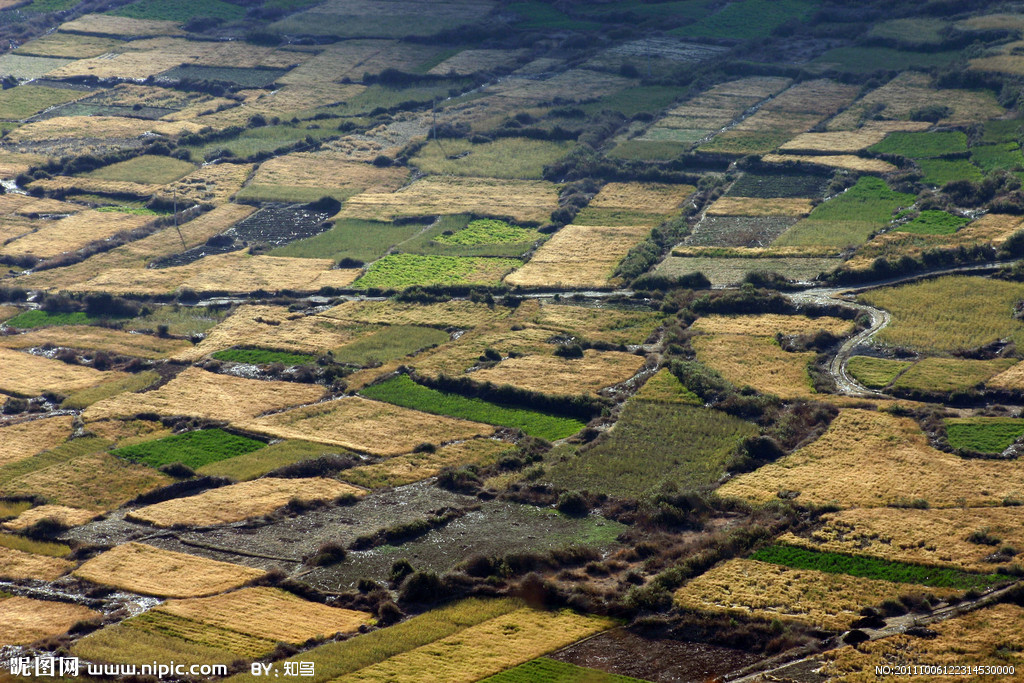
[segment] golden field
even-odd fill
[[[591,341],[601,341],[618,344],[640,344],[645,342],[660,324],[662,317],[657,313],[649,311],[621,310],[608,307],[601,308],[539,302],[539,312],[535,315],[517,315],[517,318],[547,329],[585,338]]]
[[[773,500],[779,491],[798,491],[797,501],[803,504],[825,505],[834,504],[842,508],[879,507],[922,500],[934,508],[997,506],[1006,498],[1024,498],[1024,462],[965,459],[932,448],[917,423],[910,419],[867,410],[844,409],[817,441],[755,471],[737,476],[718,489],[719,495],[743,498],[760,504]]]
[[[25,194],[7,193],[0,196],[0,214],[6,218],[13,216],[29,216],[33,214],[69,214],[76,213],[85,209],[83,205],[47,198],[39,198]]]
[[[694,186],[633,182],[612,182],[605,184],[589,203],[588,208],[632,210],[647,213],[659,213],[665,215],[671,215],[681,208],[684,203],[695,191]]]
[[[37,328],[18,335],[0,337],[0,346],[12,349],[24,349],[49,344],[55,346],[102,351],[122,355],[150,359],[158,359],[167,357],[175,352],[191,345],[187,340],[164,338],[141,334],[135,334],[107,328],[81,325]]]
[[[715,334],[736,334],[766,336],[773,336],[777,334],[790,335],[798,335],[813,334],[822,330],[837,336],[844,336],[852,332],[853,322],[834,317],[826,316],[814,318],[802,315],[761,314],[757,315],[723,315],[713,314],[698,319],[691,326],[692,330]]]
[[[259,166],[252,180],[253,184],[325,188],[325,195],[327,190],[335,188],[376,193],[393,192],[402,186],[408,174],[408,169],[395,166],[380,168],[370,164],[341,160],[315,152],[298,152],[270,159]]]
[[[567,225],[556,233],[537,250],[526,264],[506,277],[505,282],[511,286],[534,287],[541,286],[584,287],[607,287],[611,284],[616,267],[629,250],[644,239],[650,232],[650,226],[622,226],[614,227]]]
[[[63,194],[74,193],[96,193],[129,196],[142,199],[152,196],[162,186],[158,185],[119,180],[111,180],[87,176],[56,176],[52,178],[45,178],[33,181],[28,185],[29,189],[39,189],[47,192]],[[116,213],[108,215],[129,215]]]
[[[166,122],[111,116],[60,116],[27,124],[9,133],[5,140],[14,144],[36,142],[46,140],[66,140],[72,138],[85,138],[116,139],[133,138],[148,132],[172,136],[185,132],[198,132],[203,126],[189,122]]]
[[[59,416],[50,418],[34,420],[8,426],[0,427],[0,465],[5,465],[31,456],[48,449],[66,440],[72,433],[73,416]],[[5,366],[5,373],[9,366]]]
[[[0,377],[0,392],[25,396],[37,396],[46,390],[65,393],[98,385],[104,382],[127,377],[126,373],[111,371],[98,371],[89,367],[67,364],[63,362],[0,347],[0,366],[4,367],[4,372]]]
[[[994,564],[984,560],[1005,544],[1019,549],[1024,546],[1024,507],[997,507],[992,508],[957,508],[930,510],[906,509],[894,514],[892,510],[881,508],[852,509],[825,515],[822,519],[824,524],[806,537],[788,533],[778,540],[783,543],[802,546],[821,551],[872,556],[895,561],[928,565],[949,565],[969,571],[990,573]],[[995,546],[973,543],[967,540],[971,533],[982,531],[1001,541]]]
[[[418,445],[425,442],[436,444],[494,434],[495,428],[489,425],[435,415],[358,397],[348,397],[284,412],[246,422],[244,426],[251,430],[281,438],[298,438],[347,448],[355,451],[390,456],[411,452]]]
[[[840,631],[847,629],[852,621],[858,618],[862,607],[881,604],[884,600],[894,599],[913,591],[913,587],[900,583],[786,567],[747,559],[732,559],[691,580],[675,593],[676,604],[686,609],[806,623],[818,628]],[[951,589],[929,588],[928,592],[941,597],[957,593]]]
[[[212,597],[168,601],[156,608],[163,612],[232,630],[239,630],[248,635],[275,641],[299,644],[311,638],[355,631],[361,625],[372,621],[371,615],[364,612],[332,607],[304,600],[280,589],[256,586]]]
[[[897,170],[895,166],[879,159],[871,159],[850,155],[805,155],[783,154],[766,154],[762,156],[762,162],[769,163],[785,164],[789,162],[800,162],[869,173],[890,173]]]
[[[423,680],[423,671],[429,671],[432,678],[449,683],[471,683],[613,627],[614,623],[611,619],[580,615],[568,610],[553,612],[522,608],[510,613],[490,619],[433,642],[399,654],[335,679],[339,682],[418,683]]]
[[[21,531],[30,527],[41,520],[48,519],[55,520],[64,526],[71,527],[78,526],[87,522],[95,517],[96,513],[92,511],[64,506],[47,504],[31,508],[22,513],[16,518],[0,525],[4,529],[14,531]]]
[[[769,199],[741,197],[730,197],[724,196],[715,201],[707,210],[707,215],[724,216],[805,216],[813,209],[812,200],[799,198],[775,198]]]
[[[646,360],[643,356],[614,351],[603,352],[587,349],[581,359],[568,359],[549,354],[537,354],[507,359],[492,367],[475,371],[471,376],[477,382],[491,382],[497,385],[511,385],[524,390],[557,395],[596,394],[602,389],[629,379],[644,367]]]
[[[39,258],[47,258],[84,247],[92,242],[108,238],[122,231],[130,231],[145,226],[152,221],[152,216],[142,216],[113,212],[101,212],[93,210],[86,210],[62,219],[45,221],[37,230],[5,245],[0,252],[10,256],[30,255]]]
[[[557,206],[557,186],[544,181],[504,180],[482,178],[428,177],[419,180],[393,193],[362,193],[349,199],[339,214],[338,218],[359,218],[385,221],[402,216],[442,215],[468,213],[487,216],[508,217],[518,222],[546,223]]]
[[[469,49],[461,51],[430,69],[427,74],[446,76],[452,73],[463,75],[467,75],[483,71],[490,71],[513,63],[519,58],[525,55],[524,51],[489,49]]]
[[[7,580],[21,580],[30,579],[46,581],[52,581],[67,573],[74,568],[75,563],[59,558],[25,552],[15,549],[0,546],[0,578]],[[3,603],[0,601],[0,615],[3,611]]]
[[[610,94],[635,84],[637,80],[581,68],[575,68],[564,71],[544,80],[528,79],[503,79],[487,86],[482,90],[493,100],[500,102],[504,101],[517,109],[542,104],[557,98],[575,101],[584,101]]]
[[[101,401],[89,407],[83,415],[89,421],[122,417],[132,417],[141,413],[153,412],[163,415],[184,415],[222,420],[241,421],[253,418],[262,413],[319,400],[326,392],[321,386],[279,381],[259,381],[212,373],[195,367],[189,367],[169,382],[156,390],[140,394],[125,394]]]
[[[39,600],[22,597],[9,597],[0,600],[0,623],[4,623],[4,629],[0,633],[0,645],[24,645],[46,637],[63,634],[77,622],[99,620],[103,615],[86,607],[69,603]]]
[[[157,548],[140,543],[129,542],[117,546],[86,562],[74,572],[74,576],[95,583],[147,595],[174,598],[203,597],[230,590],[262,576],[261,570]]]
[[[1011,604],[997,604],[946,620],[930,624],[928,628],[938,632],[936,638],[920,638],[901,634],[851,647],[847,646],[822,654],[819,659],[826,663],[822,671],[829,679],[852,683],[868,683],[879,680],[874,668],[881,664],[912,666],[917,665],[952,666],[1014,666],[1018,673],[1024,665],[1024,632],[1019,627],[1024,619],[1024,608]],[[928,681],[951,682],[969,680],[990,683],[1009,680],[1006,675],[993,676],[987,675],[956,676],[928,675]]]
[[[369,488],[394,487],[401,486],[423,480],[438,474],[445,468],[456,468],[468,465],[484,466],[493,463],[498,455],[509,450],[511,444],[493,439],[471,439],[439,447],[435,452],[411,453],[390,458],[384,462],[347,469],[340,476],[346,481]]]
[[[777,95],[763,105],[762,110],[779,113],[806,113],[815,114],[821,117],[830,116],[845,108],[855,100],[860,90],[858,86],[840,83],[829,79],[815,79],[795,84]]]
[[[824,154],[853,153],[859,151],[879,142],[892,131],[925,131],[932,125],[928,122],[906,121],[866,121],[862,127],[850,130],[802,133],[779,147],[780,152]]]
[[[814,361],[816,354],[812,352],[798,352],[792,353],[784,351],[772,337],[749,336],[744,334],[719,334],[696,335],[691,342],[699,360],[718,372],[727,380],[739,387],[750,386],[763,393],[773,394],[783,398],[805,397],[814,394],[807,365]]]
[[[465,300],[455,300],[422,305],[388,301],[348,301],[321,313],[320,317],[336,319],[340,321],[361,324],[414,325],[437,327],[457,327],[463,329],[477,327],[493,320],[507,316],[510,310],[502,308],[492,308],[482,303],[476,303]]]
[[[293,499],[308,501],[329,501],[346,494],[364,495],[365,491],[332,479],[318,478],[292,479],[262,478],[205,491],[197,495],[169,500],[130,511],[126,517],[134,521],[147,523],[159,527],[192,526],[211,526],[230,523],[268,514],[286,505]]]
[[[220,203],[225,202],[241,189],[252,174],[255,164],[216,163],[205,165],[178,180],[159,189],[156,193],[158,197],[172,200],[176,197],[180,202],[201,202]],[[239,214],[244,209],[249,209],[249,213],[255,212],[255,207],[247,207],[243,205],[228,204],[224,208]]]
[[[184,35],[184,31],[180,28],[176,22],[170,21],[135,19],[104,14],[88,14],[60,25],[60,31],[71,33],[94,34],[115,36],[136,37],[163,35]]]
[[[524,325],[520,330],[512,330],[513,320],[521,320],[518,310],[515,317],[511,317],[498,324],[484,326],[462,336],[457,340],[442,345],[435,350],[425,352],[411,362],[418,372],[428,375],[437,376],[441,374],[460,375],[480,363],[480,357],[487,348],[493,348],[505,357],[510,357],[513,353],[522,355],[553,354],[554,347],[548,341],[552,335],[552,331],[544,328]]]

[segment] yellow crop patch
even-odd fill
[[[749,386],[763,393],[773,394],[783,398],[793,398],[814,394],[807,365],[814,360],[816,354],[812,352],[785,352],[772,337],[740,334],[706,334],[692,338],[692,344],[699,360],[718,372],[727,380],[740,387]]]
[[[0,348],[0,365],[5,370],[0,377],[0,392],[25,396],[36,396],[45,391],[68,392],[94,386],[107,381],[128,377],[126,373],[110,371],[99,371],[89,367],[67,364],[63,362],[8,349]]]
[[[474,372],[473,377],[476,381],[493,383],[499,385],[508,384],[524,390],[557,395],[596,394],[602,389],[629,379],[643,368],[646,362],[643,356],[614,351],[602,352],[587,349],[583,358],[569,359],[549,354],[538,354],[504,360],[497,365]]]
[[[506,277],[505,282],[513,286],[531,287],[546,286],[577,287],[607,287],[612,284],[616,267],[629,250],[642,241],[650,232],[651,225],[606,227],[600,226],[568,225],[557,232],[537,250],[526,264]]]
[[[69,603],[39,600],[22,597],[12,597],[0,600],[0,621],[5,627],[0,633],[0,645],[17,645],[28,644],[45,637],[63,634],[78,621],[99,620],[103,615],[86,607]]]
[[[37,454],[66,440],[72,433],[72,416],[59,416],[57,417],[34,420],[0,428],[0,466]]]
[[[0,546],[0,578],[8,580],[18,580],[31,579],[47,581],[54,580],[73,569],[76,564],[63,559],[30,553],[15,549]],[[3,613],[3,602],[0,600],[0,618]],[[0,638],[4,635],[0,631]]]

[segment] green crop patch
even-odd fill
[[[229,433],[219,429],[207,429],[183,433],[160,439],[113,450],[112,454],[130,461],[157,467],[172,463],[181,463],[194,469],[207,464],[231,458],[258,450],[266,446],[263,442]]]
[[[464,229],[448,234],[439,235],[435,240],[440,243],[473,246],[471,245],[518,243],[537,239],[539,235],[538,231],[512,225],[504,221],[493,219],[479,219],[470,222]]]
[[[439,216],[435,223],[399,246],[399,252],[424,255],[457,256],[468,256],[517,257],[529,250],[542,235],[537,230],[525,228],[494,219],[473,219],[468,215]]]
[[[1016,142],[1007,142],[998,144],[978,146],[971,149],[971,161],[981,168],[985,172],[996,170],[1012,170],[1024,167],[1024,155]]]
[[[482,680],[480,683],[645,683],[640,679],[623,676],[542,657]]]
[[[899,374],[914,364],[909,361],[901,361],[863,356],[854,356],[847,362],[847,369],[854,378],[866,387],[874,389],[880,389],[887,386],[896,379]]]
[[[195,170],[194,164],[170,157],[154,155],[143,155],[95,170],[84,175],[90,177],[115,181],[121,181],[163,185],[174,181]]]
[[[970,219],[945,212],[936,210],[925,210],[912,220],[895,228],[897,231],[917,234],[940,235],[947,235],[952,234],[970,222]]]
[[[959,589],[982,588],[1010,580],[1011,577],[999,574],[975,574],[954,569],[925,566],[860,556],[852,556],[828,552],[822,552],[781,544],[777,544],[757,551],[749,559],[793,568],[819,571],[834,574],[840,574],[893,582],[916,584],[933,587],[945,587]]]
[[[919,361],[906,371],[893,383],[892,388],[909,391],[942,392],[964,391],[974,388],[1015,364],[1015,359],[974,360],[970,359],[929,357]]]
[[[727,192],[725,196],[764,198],[788,198],[819,197],[823,195],[829,181],[827,177],[808,174],[771,174],[745,173],[736,180]]]
[[[730,3],[718,13],[701,19],[694,24],[670,31],[673,35],[736,39],[753,39],[766,38],[776,27],[793,20],[802,20],[808,17],[815,7],[815,3],[804,0],[741,0],[743,1]]]
[[[1001,453],[1024,434],[1024,420],[1018,418],[975,417],[971,418],[950,418],[945,420],[948,441],[952,447],[983,453]]]
[[[940,157],[967,151],[967,138],[965,133],[958,131],[945,131],[941,132],[892,132],[884,140],[869,147],[868,151],[881,154],[892,154],[915,159]]]
[[[242,347],[223,350],[213,353],[211,357],[217,360],[258,365],[262,365],[274,363],[280,363],[290,366],[309,364],[316,361],[316,356],[307,354],[301,354],[283,351],[255,348]]]
[[[108,14],[139,19],[184,22],[196,17],[212,18],[231,21],[243,18],[245,14],[245,7],[218,0],[137,0],[137,1],[109,12]]]
[[[507,9],[519,16],[520,20],[517,25],[523,28],[540,29],[591,30],[600,28],[600,24],[592,21],[573,19],[552,5],[544,2],[534,1],[510,3]]]
[[[450,335],[445,331],[429,327],[410,325],[396,325],[385,327],[332,351],[335,361],[363,366],[381,363],[411,355],[419,351],[439,345],[450,340]]]
[[[497,285],[505,275],[522,264],[518,259],[500,258],[451,257],[438,255],[390,254],[372,264],[364,275],[352,285],[356,288],[402,289],[417,285],[478,284],[485,285]]]
[[[484,423],[517,428],[529,435],[551,440],[557,440],[574,434],[584,427],[583,423],[574,419],[549,415],[535,411],[503,406],[476,398],[469,398],[456,394],[442,392],[419,385],[406,375],[401,375],[383,383],[367,387],[360,392],[363,396],[401,406],[435,414],[461,418]]]
[[[641,401],[628,402],[608,438],[594,446],[580,449],[577,456],[571,447],[561,452],[565,458],[549,457],[543,466],[548,472],[540,479],[563,489],[599,492],[622,498],[635,498],[656,490],[666,482],[672,482],[682,491],[708,486],[719,480],[737,443],[744,438],[756,434],[756,428],[750,423],[717,411],[694,406]]]
[[[80,98],[87,93],[69,89],[30,85],[0,90],[0,119],[9,120],[19,120],[27,118],[47,108]]]
[[[917,162],[923,173],[922,182],[929,185],[942,186],[950,182],[961,180],[980,181],[983,177],[980,169],[967,159],[948,160],[944,159],[922,159]]]
[[[594,115],[607,110],[616,111],[628,117],[644,112],[655,114],[666,108],[682,95],[685,91],[681,88],[668,86],[638,86],[624,89],[589,103],[583,104],[579,108],[588,114]],[[667,5],[682,3],[661,3],[656,5],[652,4],[640,5],[644,7],[663,7]]]
[[[42,327],[74,325],[88,325],[99,319],[82,312],[53,313],[41,310],[30,310],[17,315],[7,321],[7,325],[14,328],[27,329]]]
[[[843,71],[855,73],[869,73],[877,71],[888,71],[915,68],[928,68],[945,66],[961,57],[961,51],[905,51],[884,47],[850,46],[836,48],[829,50],[813,60],[813,64],[836,68]]]
[[[423,225],[413,223],[399,224],[377,221],[354,219],[339,219],[329,230],[309,238],[293,242],[271,251],[269,255],[305,258],[331,258],[337,261],[344,259],[352,259],[362,262],[371,261],[381,257],[392,246],[408,240],[423,230]]]
[[[1018,142],[1024,134],[1024,120],[1018,119],[1014,119],[1004,120],[1000,119],[985,122],[981,140],[985,144]]]
[[[200,475],[225,477],[238,481],[246,481],[255,479],[279,468],[328,455],[341,455],[349,452],[339,447],[298,440],[288,440],[266,446],[262,448],[226,459],[206,464],[196,470]]]

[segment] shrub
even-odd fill
[[[438,601],[445,595],[444,585],[436,573],[425,571],[415,571],[402,582],[399,592],[399,601],[407,603],[426,603]]]

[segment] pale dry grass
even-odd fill
[[[831,681],[842,681],[846,683],[872,683],[879,680],[874,667],[884,664],[896,667],[929,666],[967,667],[982,666],[1014,667],[1018,673],[1024,664],[1024,631],[1019,627],[1024,619],[1024,608],[1014,604],[1002,603],[976,610],[944,621],[935,622],[927,627],[939,633],[935,638],[923,638],[901,634],[861,644],[855,647],[847,646],[827,652],[818,658],[826,664],[820,672]],[[1008,680],[1007,675],[927,675],[927,680],[949,683],[966,680],[990,683]]]
[[[772,112],[799,113],[809,113],[823,117],[833,115],[847,106],[855,100],[861,90],[858,86],[839,83],[828,79],[816,79],[795,84],[765,103],[761,109]]]
[[[408,174],[408,170],[402,167],[390,167],[382,168],[369,164],[342,160],[314,152],[299,152],[270,159],[260,166],[253,179],[253,184],[325,188],[325,195],[328,189],[341,189],[374,192],[393,192],[402,186]]]
[[[261,67],[272,68],[290,68],[311,59],[314,55],[308,52],[293,50],[280,50],[274,47],[261,46],[239,40],[221,41],[198,41],[175,37],[161,36],[127,42],[121,51],[138,52],[160,58],[165,55],[172,55],[176,57],[179,65],[192,64],[222,67],[247,68]]]
[[[423,480],[436,475],[446,468],[456,468],[468,465],[484,465],[491,464],[498,454],[508,451],[511,444],[493,439],[473,439],[440,447],[434,452],[413,453],[394,457],[380,463],[362,466],[345,470],[341,477],[345,480],[357,485],[373,488],[388,486],[401,486]]]
[[[459,419],[429,414],[359,397],[348,397],[279,413],[243,423],[247,429],[281,438],[297,438],[328,444],[377,455],[392,456],[410,452],[421,443],[439,444],[493,434],[496,429],[492,426]]]
[[[320,478],[281,479],[277,478],[262,478],[204,491],[197,495],[165,501],[130,511],[127,516],[131,520],[165,528],[179,526],[211,526],[230,523],[269,514],[286,505],[293,499],[305,501],[329,501],[346,494],[360,496],[365,495],[365,491],[332,479]]]
[[[947,565],[970,571],[990,574],[994,563],[984,560],[1001,546],[1024,547],[1024,507],[997,507],[992,508],[956,508],[937,510],[902,510],[897,514],[886,508],[862,508],[827,514],[821,520],[825,523],[806,538],[789,532],[779,539],[783,543],[802,546],[821,551],[878,557],[887,560],[927,565]],[[982,531],[1000,540],[996,547],[967,541],[972,533]]]
[[[853,323],[836,317],[825,316],[814,318],[802,315],[763,314],[757,315],[716,315],[701,317],[691,325],[693,330],[715,334],[735,334],[765,336],[814,334],[821,329],[837,336],[845,336],[852,331]]]
[[[783,152],[808,152],[816,154],[823,153],[851,153],[859,151],[879,142],[889,133],[897,131],[923,131],[931,127],[931,123],[912,121],[867,121],[862,127],[852,130],[805,133],[782,145],[779,150]]]
[[[974,71],[989,72],[993,72],[1017,76],[1024,75],[1024,57],[1016,54],[1005,54],[971,59],[969,63],[969,70]]]
[[[507,78],[482,89],[491,99],[505,100],[517,107],[529,106],[549,102],[556,98],[574,101],[585,101],[611,94],[637,83],[635,79],[578,68],[573,68],[546,79]]]
[[[1024,388],[1024,363],[1019,363],[989,379],[985,384],[989,387],[998,389],[1015,390]]]
[[[763,99],[769,97],[782,91],[791,84],[791,80],[783,77],[759,76],[753,76],[739,79],[714,86],[705,93],[702,97],[713,95],[737,96],[750,98]]]
[[[0,366],[5,370],[0,376],[0,392],[25,396],[37,396],[46,390],[64,393],[95,386],[104,382],[128,377],[126,373],[111,371],[98,371],[89,367],[68,364],[58,361],[13,350],[0,348]]]
[[[479,370],[472,374],[473,379],[480,382],[491,382],[497,385],[511,385],[521,389],[549,394],[566,395],[586,394],[594,395],[604,388],[629,379],[644,367],[645,357],[637,355],[614,351],[600,352],[586,349],[583,359],[566,359],[551,354],[543,355],[539,354],[507,359],[492,367]]]
[[[492,70],[512,64],[527,53],[522,50],[475,49],[468,49],[461,51],[430,69],[427,74],[445,76],[453,73],[459,75],[467,75]]]
[[[18,335],[0,337],[0,346],[13,349],[23,349],[49,344],[55,346],[102,351],[128,356],[150,359],[158,359],[165,358],[179,350],[192,347],[191,343],[186,340],[163,338],[142,334],[136,334],[108,328],[89,326],[40,327]]]
[[[650,232],[650,226],[623,226],[615,227],[567,225],[556,233],[537,250],[526,264],[506,277],[505,282],[511,286],[534,287],[540,286],[581,287],[607,287],[612,284],[615,269],[631,248],[643,240]]]
[[[129,542],[113,548],[86,562],[73,573],[76,577],[99,584],[147,595],[174,598],[203,597],[218,594],[241,586],[262,576],[265,572],[252,568],[162,549],[136,542]]]
[[[38,222],[32,219],[26,217],[16,216],[6,216],[0,224],[0,245],[30,233],[38,227]]]
[[[685,609],[806,623],[818,628],[840,631],[848,628],[851,622],[858,618],[862,608],[900,597],[912,590],[906,584],[781,566],[747,559],[732,559],[691,580],[674,594],[676,603]],[[949,589],[928,588],[929,592],[939,596],[947,596],[957,592]]]
[[[889,173],[897,170],[894,165],[879,159],[869,159],[851,155],[804,155],[782,154],[767,154],[761,157],[763,162],[783,164],[789,162],[800,162],[864,172],[877,173]]]
[[[157,196],[164,198],[176,198],[181,202],[201,202],[220,203],[225,202],[242,188],[256,166],[252,164],[213,163],[205,165],[175,182],[165,186],[157,192]],[[234,205],[235,212],[245,208],[255,209],[239,205]]]
[[[7,580],[30,580],[53,581],[75,568],[75,563],[59,558],[29,553],[14,549],[0,546],[0,578]],[[0,600],[0,613],[3,613],[3,604]]]
[[[632,210],[641,212],[668,215],[675,213],[694,192],[695,188],[689,185],[678,185],[632,182],[613,182],[605,184],[588,205],[588,208],[617,209]]]
[[[707,215],[722,216],[807,216],[811,211],[814,205],[810,199],[800,198],[774,198],[770,199],[742,197],[731,197],[723,196],[714,202],[707,210]]]
[[[76,213],[85,209],[82,205],[48,198],[36,197],[27,194],[7,193],[0,196],[0,214],[5,217],[14,215],[23,216],[29,216],[33,214],[69,214]]]
[[[808,397],[814,393],[807,367],[815,358],[815,352],[800,352],[792,353],[784,351],[772,337],[760,337],[743,334],[706,334],[692,338],[692,344],[699,360],[718,372],[727,380],[740,387],[749,386],[763,393],[773,394],[783,398]]]
[[[150,197],[159,190],[161,186],[157,185],[124,181],[109,180],[86,176],[58,176],[51,178],[44,178],[32,182],[27,186],[30,190],[36,188],[49,192],[62,194],[78,192],[132,196],[138,198]]]
[[[437,53],[435,47],[391,40],[373,40],[353,39],[318,47],[319,53],[278,79],[281,84],[316,86],[333,81],[339,81],[346,76],[355,81],[360,81],[365,73],[376,75],[388,68],[411,71]]]
[[[113,268],[73,287],[80,291],[106,291],[119,294],[167,294],[183,289],[190,289],[197,292],[232,292],[247,293],[262,289],[272,291],[283,289],[298,291],[316,291],[324,287],[347,287],[363,272],[359,269],[336,269],[332,259],[306,259],[265,256],[252,256],[243,251],[209,256],[187,265],[157,269]]]
[[[319,314],[320,317],[331,318],[346,322],[369,324],[408,325],[419,325],[444,328],[453,327],[464,329],[477,327],[508,315],[509,309],[489,307],[485,304],[471,302],[467,300],[455,300],[423,305],[388,301],[348,301]]]
[[[818,505],[835,504],[842,508],[879,507],[918,500],[925,500],[934,508],[1000,505],[1005,498],[1024,498],[1024,462],[968,459],[933,449],[915,421],[881,412],[849,409],[842,411],[829,428],[817,441],[753,472],[739,475],[718,489],[720,495],[747,499],[759,503],[770,502],[781,491],[799,492],[797,502]]]
[[[62,219],[47,221],[36,231],[11,242],[0,249],[0,253],[11,256],[31,255],[40,258],[47,258],[79,249],[93,242],[111,237],[122,231],[128,231],[143,227],[153,220],[153,216],[143,216],[114,212],[102,212],[94,210],[85,210]]]
[[[22,513],[16,518],[1,525],[5,529],[12,531],[22,531],[43,520],[54,520],[67,527],[72,527],[82,525],[96,517],[96,513],[93,511],[59,505],[48,504],[32,508]]]
[[[719,137],[719,139],[727,139],[732,137],[732,131],[743,132],[784,133],[793,135],[806,131],[819,122],[822,117],[816,114],[805,114],[782,111],[771,111],[766,108],[767,104],[754,114],[746,118]]]
[[[127,420],[115,419],[111,420],[93,421],[87,424],[88,431],[103,439],[107,440],[119,447],[128,446],[169,436],[174,432],[160,423],[144,420]]]
[[[458,339],[438,347],[435,351],[425,353],[411,362],[418,372],[435,377],[442,374],[459,375],[478,365],[480,357],[489,347],[511,360],[513,355],[523,356],[537,354],[549,354],[553,352],[554,346],[548,342],[553,335],[551,330],[530,325],[523,326],[514,322],[524,320],[525,316],[518,315],[496,324],[482,327],[467,333]],[[522,328],[517,330],[509,329],[514,325]]]
[[[102,14],[87,14],[60,26],[60,31],[72,33],[94,34],[129,37],[134,37],[168,35],[185,35],[176,22],[170,21],[139,19]]]
[[[59,416],[51,418],[41,419],[8,426],[0,427],[0,465],[5,465],[26,458],[53,447],[66,440],[72,433],[73,416]],[[4,368],[6,373],[9,366],[5,363]]]
[[[70,138],[123,139],[137,137],[148,132],[171,136],[177,135],[183,132],[198,132],[203,126],[188,122],[168,122],[111,116],[60,116],[27,124],[15,129],[5,137],[5,141],[12,143],[35,142],[47,140],[64,140]]]
[[[5,321],[22,312],[22,310],[17,306],[5,304],[0,304],[0,321]]]
[[[593,341],[602,341],[618,344],[642,344],[655,331],[662,319],[661,315],[650,311],[622,310],[571,305],[542,303],[539,307],[539,312],[535,315],[521,317],[535,325],[559,332],[581,337]]]
[[[370,682],[385,683],[420,683],[426,670],[432,679],[449,683],[471,683],[613,627],[615,622],[608,618],[580,615],[569,610],[545,611],[523,608],[464,629],[454,634],[389,658],[336,679],[340,683]]]
[[[393,193],[365,193],[354,196],[346,202],[338,217],[388,220],[402,216],[442,215],[467,213],[511,218],[516,221],[531,223],[546,223],[557,206],[557,188],[554,184],[542,181],[507,180],[480,178],[426,177]]]
[[[69,603],[39,600],[18,596],[0,600],[0,623],[4,624],[4,629],[0,633],[0,645],[24,645],[46,637],[59,635],[64,633],[79,621],[94,620],[98,621],[102,618],[101,614],[86,607]]]
[[[325,107],[342,103],[365,91],[365,86],[354,84],[339,84],[324,82],[314,86],[300,85],[288,85],[273,91],[251,91],[251,95],[240,106],[200,116],[193,120],[196,124],[218,128],[237,125],[245,127],[250,118],[256,114],[268,118],[276,116],[286,119],[297,114],[306,115],[318,107]]]
[[[290,382],[253,380],[212,373],[195,367],[189,367],[157,390],[139,394],[123,394],[92,404],[83,414],[87,420],[99,420],[117,417],[132,417],[141,413],[157,413],[163,415],[182,415],[221,420],[241,421],[250,419],[264,412],[283,409],[290,406],[318,401],[324,394],[324,387]]]
[[[1020,14],[1000,13],[993,13],[973,16],[958,22],[955,27],[973,31],[1000,30],[1006,29],[1019,31],[1024,30],[1024,15]]]

